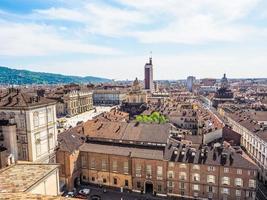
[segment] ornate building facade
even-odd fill
[[[12,88],[0,96],[0,118],[1,122],[0,129],[0,144],[7,149],[7,153],[8,159],[29,161],[36,162],[55,162],[55,149],[57,142],[56,112],[56,102],[39,96],[31,96],[18,90]]]

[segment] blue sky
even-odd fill
[[[84,76],[91,75],[117,79],[121,80],[138,78],[143,79],[143,67],[149,56],[149,52],[153,51],[154,73],[155,79],[181,79],[192,74],[198,78],[211,77],[220,78],[223,73],[227,73],[228,77],[267,77],[267,0],[200,0],[107,0],[0,0],[0,65],[14,68]]]

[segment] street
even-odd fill
[[[104,189],[97,186],[91,185],[87,186],[81,186],[78,188],[78,192],[81,189],[87,188],[91,190],[89,197],[90,196],[95,195],[99,195],[102,199],[100,200],[160,200],[173,199],[177,200],[179,199],[183,199],[185,200],[187,198],[178,198],[164,197],[154,196],[150,194],[140,194],[140,193],[124,191],[123,193],[118,190],[117,190],[106,188],[106,192],[104,194]],[[90,197],[89,198],[90,200]]]
[[[101,114],[101,113],[105,112],[109,112],[113,107],[102,107],[98,106],[93,109],[89,111],[85,112],[75,116],[68,118],[67,117],[59,118],[58,121],[65,120],[64,127],[64,128],[68,129],[71,125],[71,127],[75,127],[77,124],[77,123],[82,121],[84,122],[88,120],[90,120],[94,117]],[[95,111],[96,109],[96,113]]]

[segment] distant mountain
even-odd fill
[[[0,66],[0,84],[14,84],[18,85],[27,84],[57,84],[66,83],[64,84],[71,83],[97,83],[110,82],[111,80],[109,79],[90,76],[83,77],[77,76],[70,76],[58,74],[48,73],[38,72],[34,72],[26,70],[18,70]]]

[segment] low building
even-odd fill
[[[69,115],[67,116],[72,116],[83,113],[85,112],[93,109],[93,97],[92,92],[79,90],[60,90],[60,89],[52,93],[47,95],[48,98],[53,99],[57,101],[56,109],[58,118],[59,117],[64,116]]]
[[[126,92],[123,90],[115,90],[107,89],[104,89],[100,90],[94,90],[93,93],[93,104],[96,105],[105,106],[120,105],[126,98]]]
[[[0,195],[7,193],[27,193],[31,194],[52,195],[59,195],[59,180],[58,165],[50,164],[42,164],[22,163],[18,164],[7,167],[0,170]]]

